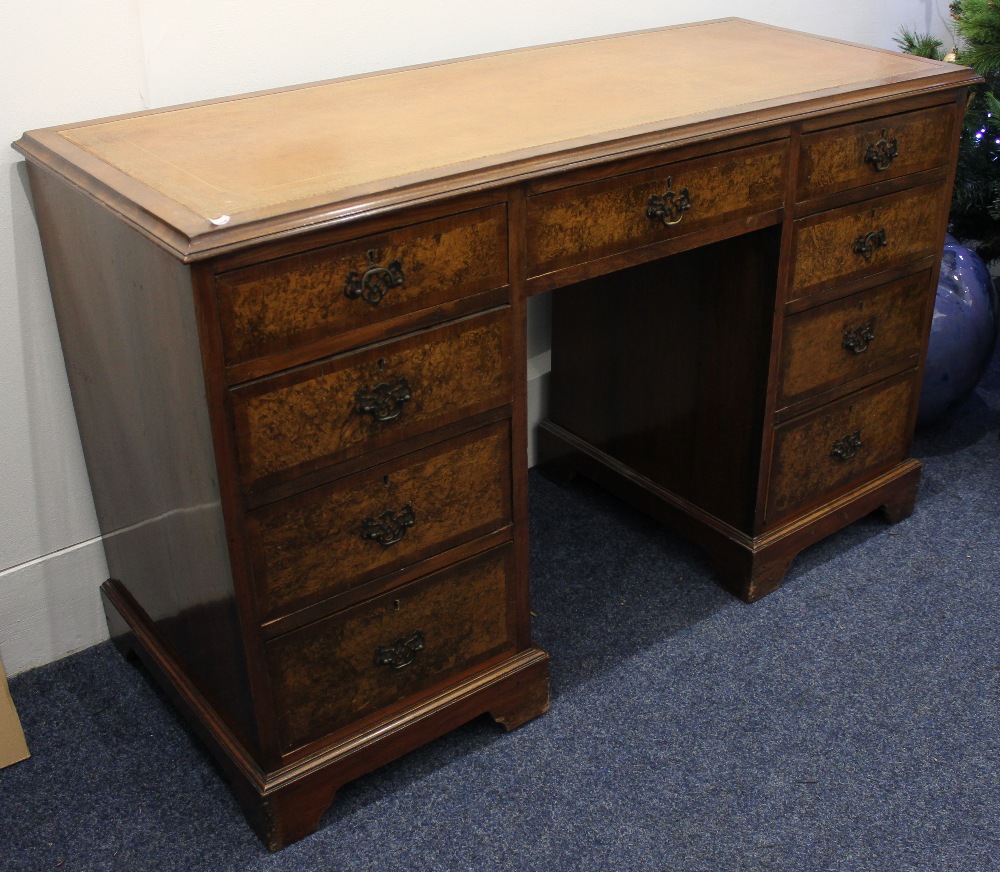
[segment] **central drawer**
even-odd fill
[[[259,509],[248,516],[256,590],[262,618],[269,619],[362,584],[411,563],[511,524],[510,430],[506,420],[430,448]]]
[[[503,307],[254,382],[231,391],[241,475],[246,491],[258,490],[281,480],[331,464],[509,403],[512,395],[512,336],[509,308]]]
[[[662,241],[731,220],[780,208],[784,200],[786,149],[783,141],[731,151],[531,196],[528,200],[528,275],[532,276]]]
[[[513,578],[512,547],[502,546],[268,642],[265,655],[272,685],[282,747],[286,753],[308,742],[357,723],[374,714],[404,707],[416,694],[425,694],[438,684],[516,648],[511,587]]]

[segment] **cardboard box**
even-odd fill
[[[23,760],[30,756],[21,725],[10,694],[4,669],[0,661],[0,769]]]

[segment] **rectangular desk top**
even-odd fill
[[[858,103],[976,81],[966,68],[734,19],[714,21],[511,51],[29,132],[14,145],[22,154],[70,178],[183,259],[193,259],[258,237],[325,223],[378,209],[546,173],[584,161],[705,138]]]

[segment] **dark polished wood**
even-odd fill
[[[550,421],[619,460],[635,472],[749,535],[752,530],[769,355],[769,329],[774,309],[779,236],[774,227],[554,291]]]
[[[254,830],[272,851],[311,833],[341,785],[484,713],[511,729],[548,709],[548,657],[532,643],[528,572],[526,307],[528,295],[555,290],[551,417],[539,431],[540,452],[561,475],[585,474],[703,545],[724,586],[749,602],[775,589],[800,549],[878,508],[892,521],[912,512],[921,466],[908,455],[966,88],[978,77],[960,67],[729,19],[484,56],[26,133],[14,146],[26,157],[73,398],[112,576],[101,589],[115,643],[139,656],[217,758]]]

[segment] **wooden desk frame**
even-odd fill
[[[312,833],[340,785],[485,712],[512,729],[548,708],[548,656],[531,642],[528,590],[526,299],[555,291],[551,414],[539,434],[543,457],[555,475],[585,474],[702,544],[728,588],[748,602],[774,589],[800,549],[879,507],[894,521],[913,510],[921,464],[908,457],[966,90],[978,77],[964,69],[730,19],[476,58],[26,133],[14,146],[25,154],[78,421],[112,577],[102,588],[113,639],[143,660],[220,762],[253,826],[272,850]],[[726,83],[711,74],[713,56],[728,58]],[[388,123],[362,110],[391,106]]]

